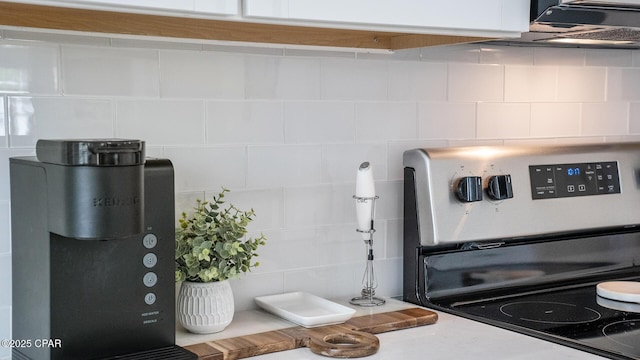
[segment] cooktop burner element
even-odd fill
[[[638,335],[640,332],[640,318],[637,319],[625,320],[614,322],[605,326],[602,331],[606,338],[630,350],[628,351],[635,354],[640,354],[640,343],[638,340]]]
[[[505,304],[500,307],[500,312],[505,315],[525,322],[530,322],[550,324],[579,324],[586,323],[597,320],[601,318],[601,314],[597,311],[590,308],[568,303],[541,301],[521,301]]]
[[[502,299],[497,299],[461,304],[441,304],[446,308],[460,314],[469,315],[475,319],[481,319],[493,324],[526,332],[527,329],[535,330],[534,336],[543,337],[550,336],[556,339],[561,338],[570,345],[583,349],[595,349],[605,356],[623,359],[640,359],[640,314],[600,306],[596,292],[596,283],[579,287],[562,288]]]

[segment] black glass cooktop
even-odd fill
[[[596,283],[583,286],[525,295],[450,306],[451,311],[485,322],[608,357],[619,359],[640,359],[640,304],[626,303],[600,298],[596,293]],[[632,280],[639,281],[640,277]]]

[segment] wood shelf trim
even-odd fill
[[[393,50],[457,43],[464,43],[487,40],[483,38],[460,36],[434,35],[311,27],[268,24],[238,21],[192,18],[173,16],[139,14],[111,11],[93,10],[26,4],[0,1],[0,25],[18,27],[98,33],[190,39],[297,45]]]

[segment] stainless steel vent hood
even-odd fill
[[[594,0],[531,0],[531,23],[529,32],[523,34],[520,39],[504,41],[497,42],[524,45],[583,47],[630,48],[635,49],[640,48],[640,0],[616,0],[612,1]]]

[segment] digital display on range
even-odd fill
[[[542,199],[595,195],[612,194],[621,193],[617,162],[598,162],[593,163],[554,164],[550,165],[535,165],[529,166],[532,194],[533,200]]]
[[[571,167],[567,169],[567,175],[569,176],[580,175],[581,172],[579,167],[576,167],[574,168]]]

